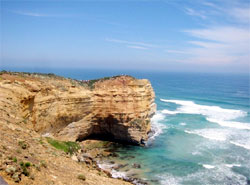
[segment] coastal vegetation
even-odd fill
[[[129,75],[117,75],[108,77],[104,77],[96,79],[86,80],[81,80],[70,78],[64,78],[53,73],[48,73],[30,72],[14,72],[4,70],[0,71],[0,73],[0,80],[4,79],[1,76],[2,75],[6,74],[11,75],[16,75],[22,77],[47,77],[51,79],[51,78],[58,79],[67,79],[71,81],[72,86],[74,86],[78,85],[92,89],[94,89],[94,87],[95,83],[100,82],[106,81],[107,80],[114,79],[118,78],[122,76],[131,77],[129,78],[135,79],[135,78]]]
[[[77,142],[65,141],[59,141],[48,137],[46,138],[49,144],[50,144],[57,149],[60,150],[64,151],[66,153],[71,155],[77,152],[80,148],[79,144]]]
[[[86,178],[84,174],[80,174],[76,177],[79,179],[83,181],[87,180],[86,179]]]

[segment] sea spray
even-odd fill
[[[165,117],[161,112],[157,111],[155,115],[151,118],[151,132],[149,133],[149,137],[145,144],[147,145],[145,146],[149,146],[154,141],[156,137],[160,135],[160,134],[164,132],[162,131],[168,127],[162,123],[160,122],[164,121]]]

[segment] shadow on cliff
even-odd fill
[[[88,136],[84,138],[78,138],[77,141],[82,141],[88,139],[95,139],[99,140],[115,142],[123,144],[138,145],[142,144],[142,142],[140,143],[137,141],[133,139],[128,130],[130,128],[126,126],[125,126],[119,122],[119,120],[115,118],[111,115],[109,115],[109,116],[105,118],[99,117],[95,120],[93,121],[96,123],[93,127],[92,133]]]

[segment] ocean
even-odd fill
[[[214,184],[223,185],[250,184],[250,88],[249,75],[225,74],[211,74],[160,72],[115,71],[115,70],[106,71],[98,70],[73,70],[69,69],[65,70],[43,69],[27,69],[24,71],[35,72],[50,72],[67,77],[84,80],[116,75],[121,74],[127,74],[139,78],[146,78],[150,80],[154,89],[156,96],[157,111],[152,120],[152,128],[153,132],[145,147],[133,146],[121,146],[115,149],[119,156],[117,159],[109,159],[125,165],[118,170],[113,170],[113,177],[124,177],[128,176],[141,178],[150,184],[157,185],[174,185],[178,184],[189,185],[210,185]],[[109,167],[109,161],[104,161],[100,166],[105,167]],[[141,166],[139,168],[132,168],[133,163]],[[25,69],[19,69],[21,72]]]

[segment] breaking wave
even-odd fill
[[[157,112],[151,119],[151,132],[149,134],[149,138],[147,142],[146,141],[146,145],[150,144],[156,137],[163,133],[163,130],[167,128],[167,126],[161,123],[159,123],[165,119],[165,117],[161,112]]]
[[[243,117],[247,115],[247,112],[241,110],[227,109],[216,106],[200,105],[195,103],[191,101],[175,100],[171,100],[161,99],[161,101],[170,103],[174,103],[180,105],[182,105],[173,111],[167,110],[166,109],[162,110],[162,113],[167,114],[176,114],[180,113],[189,114],[199,114],[205,116],[208,121],[211,122],[216,123],[222,126],[240,129],[245,129],[250,130],[250,125],[249,123],[245,123],[234,121],[230,121],[238,118]]]
[[[198,135],[207,139],[219,141],[226,141],[228,137],[230,134],[230,132],[225,130],[219,129],[201,129],[199,130],[192,130],[194,131],[186,130],[184,131],[185,133]]]
[[[233,141],[230,141],[230,143],[240,147],[244,148],[248,150],[250,150],[250,144],[245,142],[246,143],[241,143]]]
[[[204,168],[211,169],[215,168],[215,166],[207,164],[204,164],[202,165]]]

